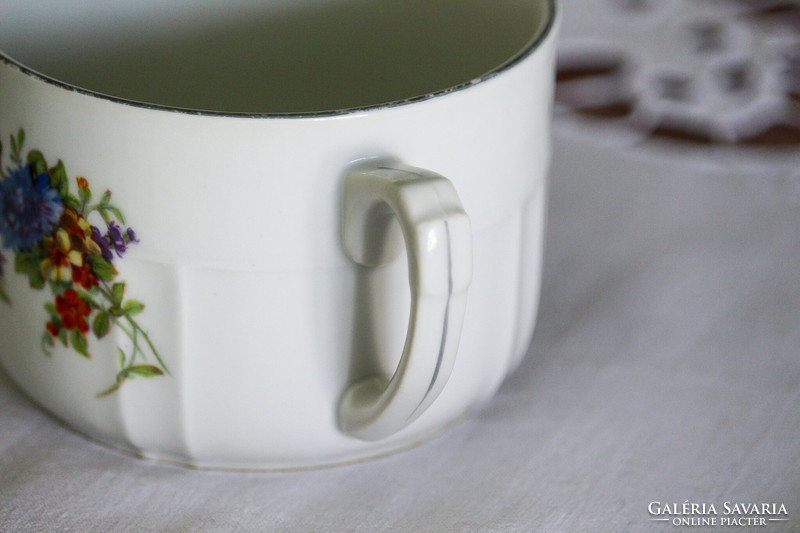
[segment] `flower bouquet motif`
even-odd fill
[[[167,373],[167,368],[149,337],[136,321],[136,316],[143,312],[145,306],[138,300],[126,298],[126,282],[119,280],[113,260],[123,257],[129,246],[139,242],[133,229],[125,226],[125,216],[111,201],[112,193],[107,190],[96,202],[88,181],[85,177],[76,177],[77,194],[73,194],[65,167],[61,159],[53,166],[48,166],[42,152],[30,149],[23,159],[25,131],[21,129],[10,137],[10,166],[0,172],[0,300],[11,306],[11,300],[3,285],[4,276],[9,267],[2,251],[6,249],[14,253],[13,270],[27,277],[32,290],[51,290],[54,299],[44,306],[49,319],[45,324],[41,342],[42,351],[49,357],[57,342],[90,359],[90,337],[103,338],[114,328],[121,330],[131,341],[128,351],[117,348],[120,368],[112,385],[97,394],[99,398],[113,393],[127,380],[134,377],[155,377]],[[0,142],[0,158],[4,150]]]

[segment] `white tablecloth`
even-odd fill
[[[672,524],[674,519],[716,519],[710,530],[800,532],[800,167],[797,147],[663,141],[627,131],[625,127],[560,105],[557,113],[542,297],[537,327],[527,358],[494,398],[435,439],[402,453],[363,463],[320,470],[286,473],[239,473],[200,471],[130,457],[77,436],[38,409],[0,372],[0,532],[159,532],[163,531],[366,532],[691,531],[693,526]],[[766,523],[758,528],[720,526],[735,504],[768,504],[782,514],[747,514]],[[565,17],[565,43],[579,17]],[[696,512],[682,513],[683,503],[697,503]]]

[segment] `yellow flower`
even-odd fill
[[[55,233],[53,237],[48,237],[43,240],[43,248],[48,253],[48,257],[43,260],[40,265],[40,272],[45,280],[55,282],[61,281],[66,282],[72,281],[73,277],[72,266],[79,268],[83,266],[83,255],[81,251],[73,249],[73,241],[67,231],[60,227]]]
[[[68,264],[57,265],[52,259],[48,258],[43,260],[40,266],[40,272],[45,280],[54,282],[61,281],[68,282],[72,280],[72,267]]]

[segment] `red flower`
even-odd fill
[[[94,286],[98,285],[98,280],[92,271],[88,263],[83,263],[80,267],[72,266],[72,275],[74,283],[78,284],[87,290]]]
[[[89,187],[88,181],[86,178],[82,177],[77,177],[76,180],[79,189],[88,189]]]
[[[55,324],[48,322],[46,325],[47,330],[49,331],[52,336],[57,337],[59,333],[60,327]]]
[[[74,289],[68,289],[62,295],[56,296],[56,309],[60,316],[62,323],[66,329],[77,329],[84,334],[90,329],[86,318],[92,310],[86,301],[80,297]]]

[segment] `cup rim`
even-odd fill
[[[557,15],[557,0],[545,0],[547,7],[546,19],[542,28],[515,54],[489,71],[469,81],[420,95],[381,103],[327,110],[303,112],[248,112],[222,111],[186,108],[178,106],[145,102],[112,95],[77,86],[36,71],[8,55],[0,48],[0,61],[17,69],[24,74],[61,89],[111,102],[149,110],[194,115],[216,117],[265,118],[316,118],[342,116],[388,108],[393,108],[436,98],[448,94],[460,91],[482,83],[510,69],[534,53],[539,47],[553,32]]]

